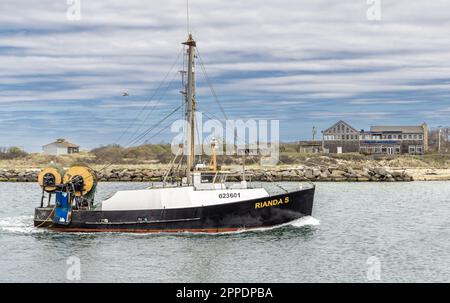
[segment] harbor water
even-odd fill
[[[33,211],[40,201],[40,189],[37,184],[23,183],[0,183],[0,282],[237,282],[450,282],[450,187],[448,182],[401,182],[397,183],[317,183],[313,217],[304,218],[283,226],[263,230],[218,234],[194,234],[190,233],[166,234],[96,233],[59,233],[33,228]],[[144,188],[145,183],[99,183],[97,200],[107,197],[119,189]],[[73,264],[79,264],[77,275],[73,275]]]

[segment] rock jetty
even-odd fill
[[[310,181],[317,182],[321,181],[338,182],[398,182],[413,181],[414,178],[404,169],[396,169],[379,167],[356,169],[349,167],[313,167],[299,166],[287,168],[276,167],[269,170],[255,169],[250,168],[246,172],[246,179],[254,181]],[[165,173],[165,169],[131,168],[116,168],[96,173],[100,181],[119,182],[158,182],[162,181]],[[0,182],[36,182],[40,169],[0,169]],[[240,181],[241,177],[237,170],[233,175],[228,178],[229,181]]]

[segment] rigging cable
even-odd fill
[[[187,10],[186,9],[187,16],[187,33],[189,36],[190,32],[190,24],[189,9],[189,0],[186,0],[186,2],[187,6],[186,4]]]
[[[125,146],[125,148],[127,148],[131,146],[131,144],[134,144],[138,142],[147,135],[160,124],[166,120],[180,109],[182,106],[180,105],[159,121],[149,128],[146,131],[143,135],[139,136],[138,140],[134,140],[129,146]],[[103,171],[115,163],[111,161],[99,170],[96,170],[96,172],[100,172]],[[130,153],[130,150],[123,155],[123,157],[124,157]],[[165,128],[161,129],[157,134],[161,133]],[[91,175],[86,178],[94,177]],[[152,136],[153,137],[156,135]]]
[[[133,140],[133,139],[138,133],[144,125],[146,121],[150,118],[150,116],[154,111],[158,103],[159,100],[160,101],[164,98],[168,91],[170,87],[173,83],[178,72],[176,73],[175,73],[173,77],[168,84],[164,90],[158,101],[155,100],[156,101],[151,110],[146,116],[138,128],[136,128],[136,129],[130,137],[130,141],[129,142]]]
[[[199,60],[202,73],[209,87],[214,98],[220,109],[226,120],[228,120],[227,114],[226,113],[221,103],[220,102],[211,82],[209,77],[206,71],[206,69],[203,63],[203,61],[197,46],[197,52]]]
[[[172,71],[176,64],[177,64],[181,54],[184,48],[182,47],[178,53],[175,60],[161,82],[160,83],[146,104],[142,107],[137,116],[133,119],[132,123],[128,125],[128,126],[115,141],[115,142],[119,143],[120,141],[126,133],[134,124],[138,119],[140,116],[147,108],[153,100],[165,82],[167,78]],[[156,101],[152,108],[152,113],[154,109],[155,108],[157,104]],[[143,124],[145,122],[145,118],[144,120]],[[134,132],[133,137],[135,134]]]
[[[172,111],[167,115],[156,123],[154,124],[145,131],[145,132],[138,136],[129,143],[128,147],[139,142],[152,131],[156,128],[163,122],[166,120],[175,113],[183,106],[181,105],[180,105]]]
[[[288,190],[283,187],[275,182],[270,175],[265,169],[261,167],[263,173],[266,174],[266,175],[270,182],[274,183],[275,185],[276,186],[283,190],[283,191],[288,192]],[[256,164],[258,164],[258,163],[253,157],[249,158]],[[211,119],[211,117],[206,114],[204,115]],[[282,162],[281,159],[278,159],[279,162]],[[238,139],[240,139],[239,136]],[[237,136],[236,133],[235,135]],[[245,151],[244,152],[245,154]]]

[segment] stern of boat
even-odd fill
[[[54,211],[54,207],[37,207],[36,209],[35,207],[34,220],[34,226],[39,228],[40,227],[48,227],[53,223]]]

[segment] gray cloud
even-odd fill
[[[436,119],[436,123],[442,123],[448,113],[450,82],[450,21],[448,17],[450,2],[438,0],[428,1],[382,0],[382,21],[372,23],[366,19],[366,0],[343,1],[309,0],[230,1],[191,0],[191,28],[198,41],[200,53],[217,92],[225,107],[234,117],[265,116],[265,111],[283,118],[285,138],[302,136],[293,133],[292,120],[302,124],[304,129],[315,123],[325,127],[332,119],[355,115],[354,105],[368,124],[378,119],[396,119],[409,123],[428,118]],[[108,122],[125,117],[132,119],[137,109],[147,101],[175,59],[186,36],[185,2],[173,0],[157,1],[82,0],[82,20],[69,22],[66,17],[67,3],[63,0],[3,0],[0,4],[0,103],[21,105],[35,102],[48,109],[59,107],[62,101],[90,103],[91,117],[108,117]],[[169,107],[179,101],[177,83],[170,87],[170,96],[158,96],[157,101]],[[198,90],[199,101],[211,102],[208,89],[205,85]],[[122,124],[105,123],[105,131],[115,133]],[[131,100],[119,98],[124,90],[134,96]],[[107,110],[124,109],[118,116]],[[427,111],[424,105],[436,109]],[[5,139],[2,145],[13,141]],[[176,77],[175,70],[169,78]],[[251,102],[258,104],[255,110]]]

